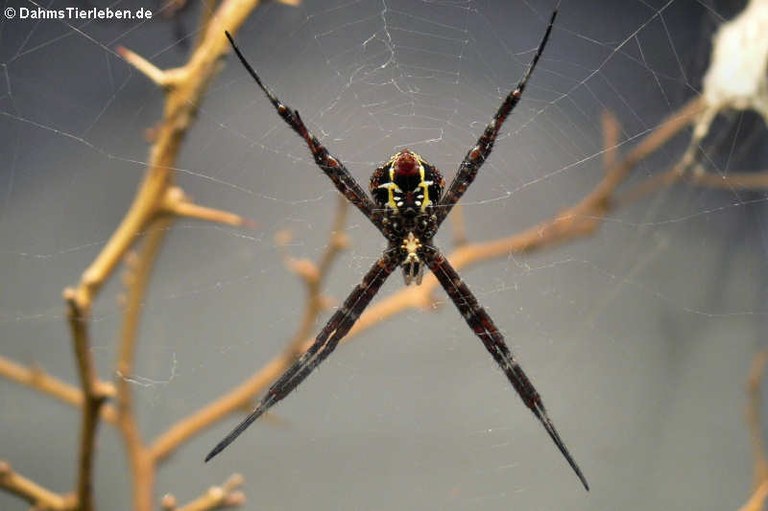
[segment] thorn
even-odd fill
[[[166,210],[178,216],[207,221],[215,223],[239,227],[244,225],[255,226],[256,222],[252,220],[246,219],[236,214],[230,212],[208,207],[197,205],[183,197],[178,202],[168,201],[166,204]]]
[[[167,74],[162,70],[144,58],[132,51],[122,46],[118,46],[116,51],[125,61],[131,65],[157,85],[164,89],[170,87],[172,84]]]

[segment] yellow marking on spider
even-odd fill
[[[394,210],[398,210],[398,208],[394,198],[394,193],[398,192],[402,193],[402,190],[398,187],[396,183],[392,182],[388,182],[390,183],[385,183],[378,186],[378,188],[388,189],[388,200],[387,204],[390,208]],[[392,172],[390,169],[390,173]]]
[[[404,202],[395,200],[395,193],[404,193],[395,182],[395,162],[402,156],[402,150],[391,157],[387,164],[389,167],[389,176],[390,182],[378,186],[378,188],[388,189],[388,199],[387,203],[390,208],[397,211]],[[408,152],[417,160],[419,171],[420,181],[416,188],[421,188],[423,197],[419,198],[418,195],[415,203],[423,213],[426,209],[432,202],[429,196],[429,188],[434,182],[425,180],[426,175],[422,157],[413,151]]]
[[[420,260],[417,254],[417,251],[422,245],[419,239],[412,233],[414,232],[409,232],[407,236],[403,240],[401,247],[406,250],[407,254],[406,262],[419,262]]]

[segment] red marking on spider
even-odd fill
[[[395,174],[405,176],[416,175],[419,171],[419,165],[416,157],[410,150],[406,149],[398,154],[393,164]]]

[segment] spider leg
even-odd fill
[[[228,39],[239,60],[273,105],[280,116],[297,134],[303,138],[318,166],[332,181],[338,190],[368,218],[375,225],[380,229],[382,228],[381,222],[374,214],[376,207],[374,203],[340,160],[330,154],[328,150],[308,129],[301,118],[298,111],[289,107],[280,101],[263,83],[258,75],[237,46],[229,32],[225,32]]]
[[[445,257],[435,247],[428,247],[424,252],[423,258],[475,334],[479,337],[496,362],[501,368],[525,404],[540,421],[560,451],[566,459],[586,489],[589,490],[589,486],[579,467],[571,455],[548,415],[539,394],[507,346],[503,337],[488,314],[479,304],[475,297]]]
[[[308,350],[301,355],[298,359],[269,389],[253,411],[223,439],[215,446],[205,458],[206,463],[230,444],[257,419],[272,406],[288,395],[334,350],[340,340],[345,336],[389,276],[398,265],[399,261],[385,253],[377,261],[364,277],[361,283],[354,288],[341,307],[331,317]]]
[[[528,82],[539,60],[548,41],[557,13],[557,8],[552,14],[548,26],[536,52],[525,73],[515,89],[508,94],[491,121],[487,126],[475,145],[468,151],[448,189],[436,209],[437,223],[439,226],[474,180],[480,168],[491,153],[495,141],[503,124],[519,101]]]

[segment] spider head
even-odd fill
[[[428,207],[436,205],[440,198],[444,184],[444,181],[439,171],[416,153],[406,148],[391,157],[389,161],[377,168],[371,179],[370,188],[371,193],[377,204],[408,216],[413,216],[426,211]]]

